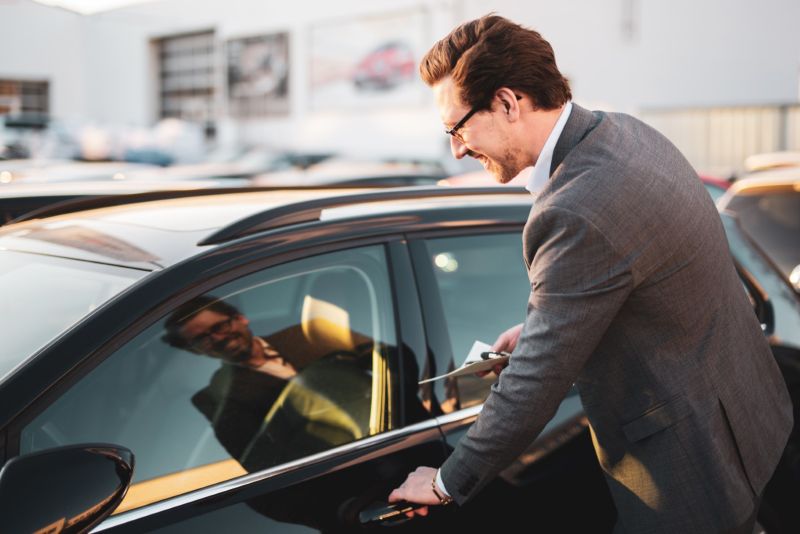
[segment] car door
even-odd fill
[[[501,332],[525,320],[529,290],[529,283],[522,258],[521,227],[507,228],[487,227],[433,232],[409,236],[413,264],[423,298],[424,319],[435,366],[429,376],[441,374],[461,365],[475,340],[492,345]],[[610,531],[615,521],[615,510],[594,453],[589,436],[588,427],[577,392],[573,389],[540,435],[521,456],[463,508],[464,516],[471,516],[471,524],[490,528],[511,529],[534,518],[536,524],[545,530],[570,531]],[[440,400],[441,411],[438,415],[449,449],[455,447],[477,417],[497,377],[492,373],[483,377],[470,375],[436,381],[431,384],[431,396]],[[487,508],[495,510],[490,519],[478,512]]]
[[[10,452],[24,454],[75,443],[104,442],[127,446],[136,457],[133,483],[118,510],[95,531],[235,532],[358,532],[378,524],[362,524],[364,511],[379,504],[418,465],[440,465],[446,452],[438,425],[416,387],[426,356],[415,283],[404,244],[396,242],[314,253],[226,281],[201,294],[178,299],[171,308],[118,348],[112,343],[104,358],[84,374],[69,377],[18,418],[9,434]],[[396,526],[397,531],[439,529],[453,512],[444,512]],[[254,370],[237,350],[257,345],[272,357]],[[212,317],[198,331],[197,320]]]

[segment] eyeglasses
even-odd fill
[[[453,137],[463,144],[464,140],[458,130],[463,127],[466,122],[476,113],[482,109],[482,106],[474,106],[471,110],[460,119],[453,127],[448,130],[445,130],[445,133]]]
[[[450,129],[445,131],[446,134],[451,136],[458,140],[459,142],[464,143],[464,140],[462,136],[458,131],[474,114],[483,109],[486,109],[486,106],[474,106]],[[522,96],[515,94],[516,100],[521,100]]]
[[[230,333],[232,329],[232,323],[235,317],[231,316],[226,319],[219,322],[209,327],[206,332],[199,335],[192,339],[187,341],[187,346],[195,348],[206,348],[211,345],[213,336],[218,335],[224,335]]]

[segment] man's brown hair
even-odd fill
[[[423,81],[430,87],[450,74],[463,102],[471,107],[488,108],[497,89],[507,87],[521,92],[531,98],[537,108],[548,110],[558,108],[572,98],[568,82],[557,68],[552,47],[540,34],[497,15],[490,14],[458,26],[430,49],[421,61],[420,72]]]

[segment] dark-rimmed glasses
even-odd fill
[[[481,110],[486,109],[486,106],[474,106],[451,128],[445,131],[446,134],[453,137],[459,141],[459,142],[464,143],[464,139],[458,131],[474,114]],[[516,100],[521,100],[522,96],[515,94]]]
[[[230,333],[232,324],[234,317],[230,315],[228,318],[217,323],[209,327],[206,332],[200,334],[187,342],[187,346],[194,348],[206,348],[210,346],[214,335],[224,335]]]
[[[466,114],[451,128],[445,131],[446,134],[453,137],[463,144],[464,140],[458,131],[472,116],[483,108],[483,106],[475,106]]]

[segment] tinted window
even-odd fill
[[[743,228],[778,266],[788,279],[794,268],[800,264],[800,193],[790,192],[736,195],[725,208],[736,213]]]
[[[503,331],[524,321],[529,290],[529,284],[522,258],[520,235],[516,233],[433,239],[427,241],[428,256],[434,272],[456,366],[460,365],[468,353],[474,341],[479,340],[491,345]],[[482,379],[473,375],[456,378],[461,408],[483,402],[497,376],[491,373]]]
[[[382,247],[373,247],[298,260],[240,279],[179,306],[100,364],[22,430],[21,453],[74,443],[106,442],[124,445],[134,452],[136,460],[134,483],[117,512],[330,449],[390,428],[389,357],[396,343],[390,293]]]
[[[0,250],[0,317],[0,338],[4,347],[0,351],[0,377],[106,301],[120,292],[146,273],[142,271],[39,255]]]

